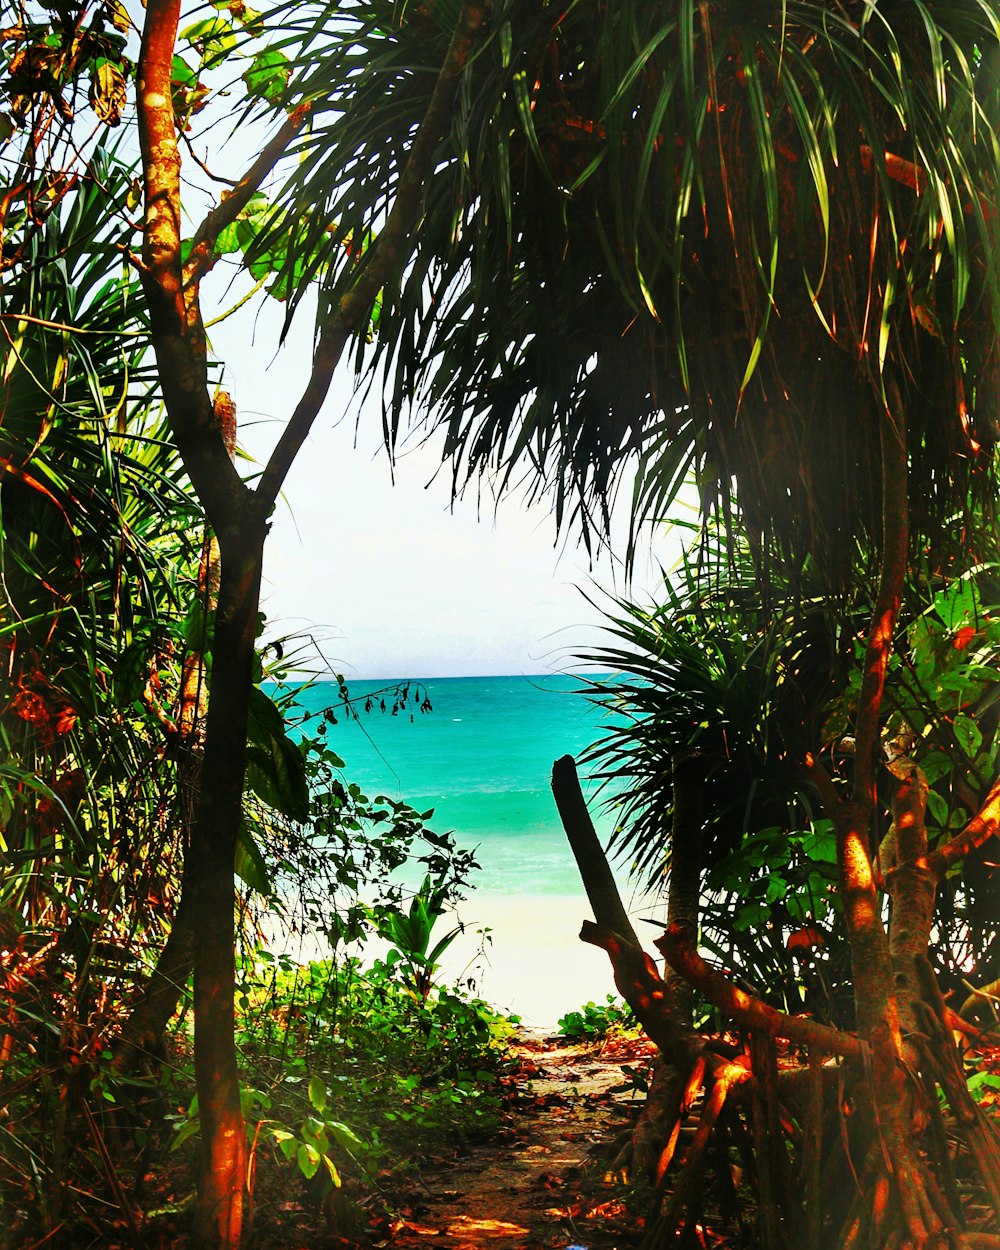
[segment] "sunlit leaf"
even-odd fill
[[[99,118],[110,126],[116,126],[120,123],[127,98],[125,78],[121,66],[106,60],[101,60],[95,66],[92,72],[89,96],[91,105]]]
[[[199,53],[204,67],[210,68],[218,67],[236,48],[236,33],[231,23],[222,17],[209,17],[193,23],[180,32],[178,38],[191,44]]]
[[[310,1077],[308,1088],[308,1099],[317,1112],[323,1112],[327,1104],[327,1090],[326,1083],[319,1077],[314,1075]]]
[[[279,49],[271,48],[258,53],[242,77],[250,94],[272,101],[279,99],[285,91],[291,71],[291,62]]]
[[[264,896],[269,896],[273,888],[264,858],[257,844],[245,823],[241,822],[238,834],[234,865],[234,870],[239,878],[249,887]]]
[[[301,1143],[298,1147],[296,1155],[299,1168],[305,1178],[310,1179],[315,1175],[320,1165],[321,1155],[315,1146],[309,1143]]]

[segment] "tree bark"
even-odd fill
[[[687,943],[697,945],[700,917],[700,890],[703,861],[702,832],[706,762],[698,751],[676,754],[672,762],[673,812],[670,832],[667,925],[678,929]],[[668,964],[665,978],[675,1005],[687,1025],[691,1025],[694,1000],[694,988]]]
[[[214,264],[213,241],[278,160],[280,149],[272,143],[230,196],[195,233],[196,246],[185,267],[182,263],[180,158],[172,102],[172,61],[180,12],[180,0],[148,0],[137,74],[137,103],[145,198],[142,273],[161,388],[172,431],[188,473],[220,545],[220,581],[202,775],[191,834],[188,875],[194,898],[195,1063],[202,1136],[201,1167],[195,1235],[197,1243],[213,1250],[237,1250],[243,1234],[247,1191],[247,1146],[241,1110],[235,1038],[235,852],[242,807],[246,754],[246,731],[267,520],[290,467],[326,397],[333,372],[347,343],[362,327],[391,269],[404,261],[440,138],[449,122],[457,85],[488,8],[488,0],[464,3],[422,124],[416,133],[386,223],[332,317],[320,329],[310,379],[254,490],[246,486],[228,455],[223,431],[208,390],[207,343],[200,307],[199,282]],[[301,118],[294,114],[281,134],[293,134]]]
[[[192,975],[194,956],[194,884],[191,878],[190,844],[202,775],[208,695],[208,622],[217,611],[220,580],[220,552],[217,538],[206,529],[199,573],[198,592],[201,597],[203,629],[197,645],[188,650],[182,660],[177,721],[166,726],[177,760],[177,806],[182,863],[179,899],[171,921],[169,934],[146,985],[122,1029],[116,1045],[115,1064],[120,1071],[130,1069],[138,1055],[161,1055],[162,1037]],[[230,459],[236,457],[236,429],[235,406],[226,392],[219,392],[213,405],[222,423],[223,436]]]
[[[201,1124],[201,1163],[197,1236],[204,1245],[238,1246],[242,1235],[247,1184],[247,1145],[242,1115],[235,1038],[235,896],[234,865],[243,794],[246,757],[246,727],[250,695],[266,522],[247,509],[246,521],[220,532],[221,574],[219,601],[214,630],[212,685],[207,721],[203,778],[190,848],[195,908],[194,959],[195,1066]]]

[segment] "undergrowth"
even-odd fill
[[[607,994],[605,1003],[597,1004],[590,1000],[578,1010],[569,1012],[558,1021],[559,1033],[565,1037],[593,1040],[603,1039],[612,1031],[638,1031],[639,1024],[628,1002],[617,1000],[613,994]]]
[[[342,1191],[376,1196],[415,1169],[497,1131],[501,1103],[499,1080],[515,1025],[481,1000],[454,989],[432,989],[425,995],[416,992],[395,963],[377,960],[367,969],[355,958],[318,961],[300,967],[268,956],[244,991],[237,1031],[245,1082],[244,1113],[264,1203],[293,1195],[301,1203],[338,1211],[337,1225],[347,1219]],[[193,1149],[198,1130],[197,1100],[177,1101],[170,1117],[173,1150],[183,1156]],[[174,1073],[174,1098],[194,1085]],[[191,1050],[185,1035],[178,1038],[181,1054]]]

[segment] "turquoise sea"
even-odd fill
[[[383,794],[435,813],[428,826],[435,831],[454,830],[460,845],[475,849],[481,867],[457,913],[467,931],[450,949],[437,976],[442,983],[467,983],[471,975],[481,996],[537,1026],[552,1028],[561,1016],[590,1000],[601,1001],[614,987],[606,954],[579,941],[580,923],[591,914],[548,784],[553,760],[566,753],[578,756],[602,734],[602,712],[578,692],[579,680],[569,675],[437,678],[411,683],[405,706],[401,704],[395,682],[349,681],[349,694],[360,712],[357,721],[343,713],[336,683],[317,683],[300,694],[298,702],[313,715],[305,729],[314,732],[325,709],[331,706],[337,721],[328,728],[328,742],[345,761],[344,775],[372,797]],[[581,777],[598,833],[606,840],[613,824],[593,786]],[[636,915],[649,915],[648,900],[633,900],[624,870],[617,871],[625,902]]]
[[[338,721],[328,729],[328,742],[345,761],[345,778],[361,785],[370,796],[381,794],[406,801],[421,812],[433,808],[432,830],[455,830],[461,845],[477,848],[482,870],[476,877],[476,888],[498,894],[564,895],[580,890],[579,881],[548,785],[552,762],[564,753],[577,756],[602,734],[602,712],[578,692],[580,680],[567,675],[440,678],[410,683],[407,701],[400,705],[400,688],[394,682],[350,681],[349,692],[359,720],[344,715],[336,682],[317,683],[300,694],[299,703],[317,716],[331,706]],[[599,833],[608,834],[612,821],[597,800],[591,807]],[[595,788],[584,783],[589,798]]]

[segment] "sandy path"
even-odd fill
[[[547,1046],[531,1041],[514,1048],[522,1070],[508,1125],[495,1141],[473,1148],[466,1157],[445,1168],[425,1173],[409,1204],[410,1216],[395,1223],[392,1237],[378,1244],[400,1250],[423,1247],[427,1250],[552,1250],[556,1247],[614,1245],[625,1209],[610,1189],[601,1189],[600,1170],[591,1149],[609,1144],[629,1123],[629,1095],[610,1093],[624,1082],[623,1067],[643,1062],[643,1048],[630,1047],[612,1054],[592,1044]]]

